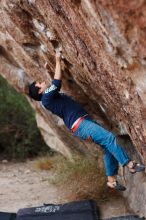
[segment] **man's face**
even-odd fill
[[[35,87],[36,85],[39,89],[40,87],[39,94],[44,93],[48,86],[47,85],[45,81],[41,82],[36,82]]]

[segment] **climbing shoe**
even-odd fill
[[[137,172],[141,172],[145,170],[145,168],[144,164],[140,164],[135,162],[136,161],[132,161],[132,166],[130,167],[128,167],[131,174],[135,174]]]
[[[107,186],[113,189],[115,189],[119,191],[125,191],[126,189],[126,187],[118,183],[118,181],[113,181],[115,182],[107,182]]]

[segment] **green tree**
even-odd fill
[[[3,158],[5,157],[9,159],[25,159],[29,157],[33,157],[50,151],[50,148],[45,144],[37,127],[35,119],[34,112],[28,102],[26,98],[20,94],[16,92],[16,90],[10,86],[4,78],[0,75],[0,152]]]

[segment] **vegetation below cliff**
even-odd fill
[[[25,97],[18,93],[7,83],[5,79],[0,76],[0,128],[1,126],[0,133],[0,153],[2,154],[2,158],[11,159],[25,159],[29,157],[33,157],[46,152],[50,152],[50,149],[46,145],[43,140],[39,131],[36,124],[34,112],[27,101]]]
[[[7,164],[0,163],[0,193],[1,197],[0,202],[0,211],[11,212],[17,212],[19,208],[39,206],[45,203],[48,204],[55,203],[57,204],[69,202],[73,200],[73,192],[75,196],[81,196],[74,191],[76,187],[74,184],[76,179],[77,186],[79,183],[77,177],[69,187],[68,182],[69,184],[68,180],[61,188],[51,183],[52,176],[54,176],[54,170],[48,170],[40,169],[36,168],[36,163],[38,163],[38,159],[36,160],[28,160],[24,163],[5,163]],[[97,205],[100,207],[101,217],[105,218],[114,217],[116,216],[134,214],[129,211],[124,199],[118,194],[108,193],[107,197],[99,201]],[[71,170],[70,173],[74,174],[75,169],[75,165],[73,165]],[[90,198],[90,195],[84,194],[86,198]],[[84,189],[87,184],[81,188],[80,191]],[[86,191],[91,192],[89,186]],[[70,186],[74,187],[72,193]],[[90,174],[86,170],[85,175]],[[82,172],[82,180],[85,179],[83,176],[84,175]],[[92,187],[93,180],[91,181],[90,186]],[[71,179],[75,176],[70,175]],[[61,164],[63,160],[61,158]],[[69,169],[67,173],[69,175]],[[23,184],[23,190],[21,189]],[[62,176],[63,176],[63,174],[59,174]],[[98,190],[96,188],[96,193]],[[99,174],[95,174],[96,176]],[[95,187],[98,188],[98,186]]]

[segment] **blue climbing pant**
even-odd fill
[[[78,128],[74,133],[74,135],[79,137],[84,140],[91,139],[96,143],[100,145],[104,150],[104,160],[106,172],[106,175],[109,176],[117,175],[118,173],[118,165],[119,163],[123,166],[127,165],[130,160],[129,156],[127,154],[123,148],[117,144],[116,138],[113,134],[102,127],[88,116],[81,122]]]

